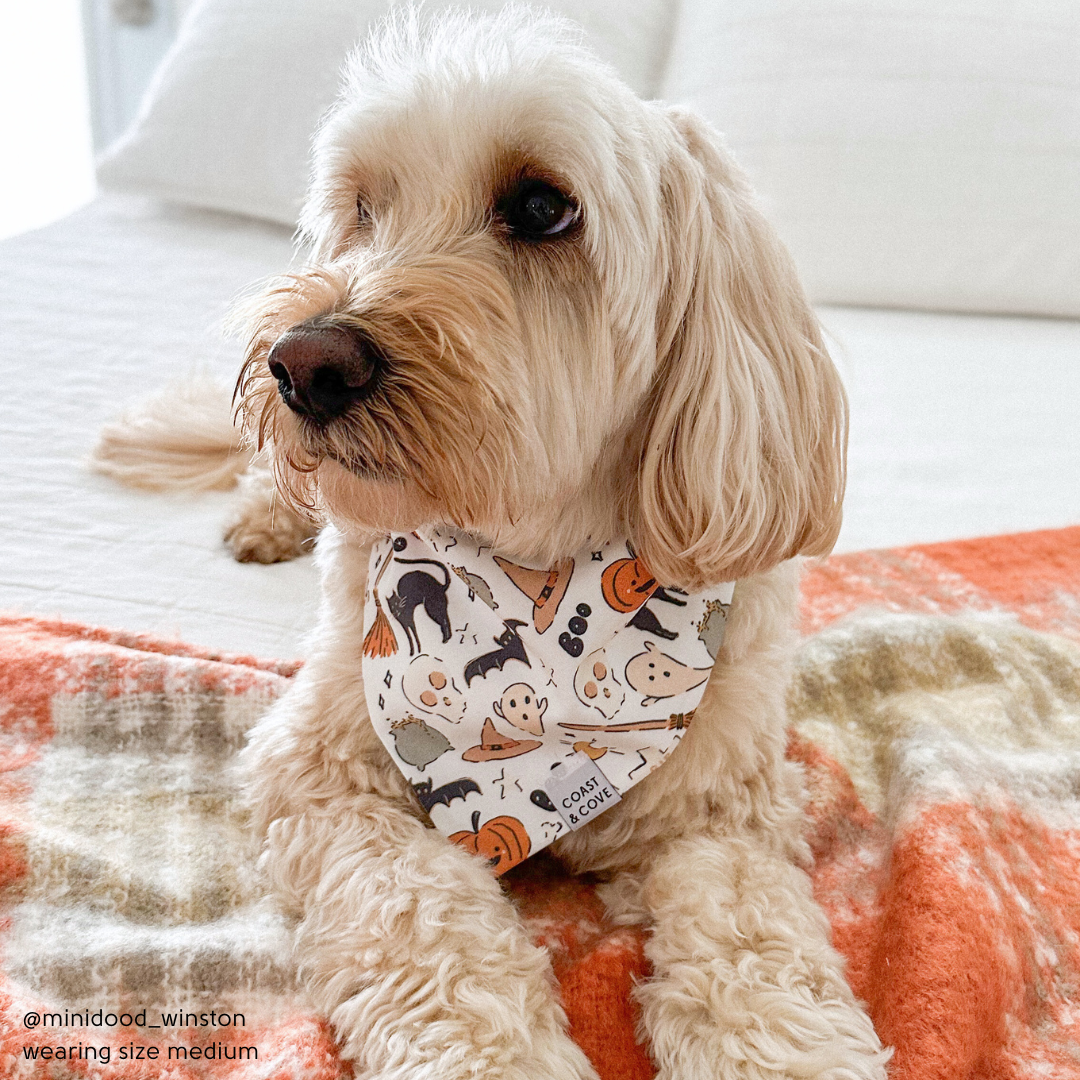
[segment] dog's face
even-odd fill
[[[711,133],[695,119],[641,101],[555,24],[519,13],[476,23],[453,17],[425,30],[405,20],[355,59],[341,99],[317,139],[315,178],[303,220],[314,266],[276,281],[253,306],[251,345],[240,385],[247,422],[271,445],[280,484],[298,503],[316,502],[345,527],[403,530],[445,521],[484,536],[509,555],[554,563],[584,545],[627,534],[660,581],[693,586],[750,572],[797,553],[831,548],[839,523],[845,425],[843,394],[785,255],[753,206],[748,188]]]

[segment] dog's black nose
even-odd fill
[[[303,324],[287,331],[273,345],[267,358],[271,375],[277,380],[280,394],[286,405],[297,413],[325,422],[343,415],[349,407],[365,395],[376,372],[380,357],[368,338],[359,331],[344,327],[319,328]]]

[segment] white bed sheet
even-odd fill
[[[225,215],[161,208],[143,201],[104,198],[51,227],[0,243],[0,351],[5,399],[0,419],[0,607],[181,638],[214,648],[284,657],[297,655],[301,636],[314,620],[317,581],[310,558],[270,567],[235,564],[221,543],[221,524],[228,512],[230,495],[169,496],[131,491],[89,471],[84,462],[102,425],[138,399],[198,365],[231,386],[240,362],[240,344],[224,339],[218,328],[232,297],[252,281],[282,268],[291,256],[288,230]]]
[[[857,308],[823,308],[819,312],[850,397],[849,481],[845,503],[845,521],[836,550],[848,551],[1080,524],[1080,320],[965,315]]]
[[[267,567],[234,563],[219,539],[229,495],[181,497],[130,492],[88,471],[84,462],[101,426],[134,401],[198,365],[230,384],[240,361],[239,344],[222,339],[218,327],[232,297],[252,281],[282,268],[291,256],[286,230],[224,215],[162,207],[109,196],[49,228],[0,243],[0,359],[4,393],[0,425],[0,608],[166,635],[221,649],[284,657],[300,655],[316,609],[316,578],[310,559]],[[851,472],[842,550],[1080,523],[1080,321],[1015,319],[832,308],[821,312],[852,398]]]

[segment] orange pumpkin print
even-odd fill
[[[601,579],[602,595],[608,606],[619,612],[629,613],[634,611],[647,601],[658,586],[656,581],[646,565],[639,558],[624,558],[612,562],[603,572]]]
[[[526,828],[518,819],[508,816],[502,816],[491,819],[483,825],[479,826],[480,810],[472,813],[472,831],[462,831],[451,834],[449,840],[470,852],[486,858],[492,865],[497,876],[528,858],[531,848],[531,842]]]

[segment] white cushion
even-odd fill
[[[662,96],[692,105],[718,126],[749,173],[793,254],[814,299],[821,302],[1080,316],[1080,6],[1069,0],[796,0],[683,0]]]
[[[202,0],[192,7],[153,81],[134,125],[99,162],[98,179],[103,188],[137,193],[294,224],[307,182],[311,137],[318,119],[335,97],[342,63],[348,52],[390,8],[389,0]],[[555,0],[544,6],[575,19],[585,28],[587,41],[643,96],[656,95],[670,39],[674,8],[665,0],[644,0],[620,11],[605,0]],[[475,0],[468,6],[481,11],[499,10],[503,0]],[[428,13],[453,5],[435,2],[424,5]]]

